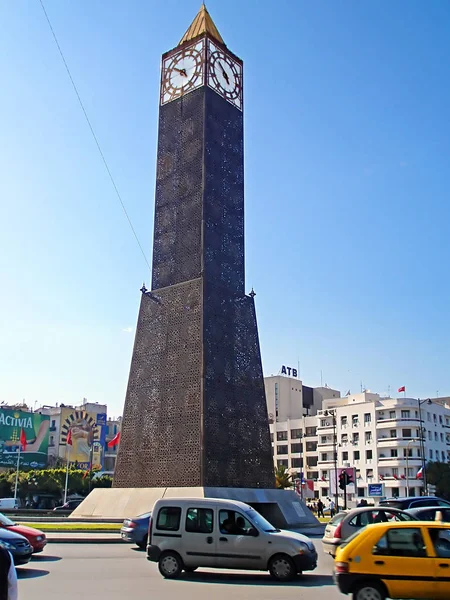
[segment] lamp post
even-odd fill
[[[406,446],[406,497],[409,497],[409,446],[414,440],[410,439],[412,440],[409,440]]]
[[[335,508],[337,514],[339,507],[338,481],[338,475],[337,458],[338,460],[337,451],[337,447],[336,424],[336,410],[327,410],[324,412],[324,416],[331,416],[333,425],[333,460],[334,464],[335,494]],[[330,494],[332,497],[331,489]]]
[[[422,472],[424,487],[423,485],[424,495],[428,494],[427,493],[427,483],[426,468],[425,445],[424,434],[425,430],[422,424],[422,417],[421,406],[426,403],[431,406],[432,402],[430,398],[422,400],[422,402],[419,398],[417,399],[419,411],[420,430],[420,441],[422,464]]]

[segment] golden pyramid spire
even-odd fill
[[[180,45],[202,34],[206,33],[223,44],[225,44],[219,32],[207,10],[204,1],[199,11],[192,23],[183,36],[179,44]]]

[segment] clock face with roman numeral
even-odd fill
[[[201,40],[196,43],[173,54],[163,60],[162,71],[161,98],[161,104],[164,104],[186,94],[203,85],[204,81],[204,40]]]
[[[207,81],[208,85],[239,109],[242,110],[242,65],[230,55],[209,40],[208,45],[208,74]]]

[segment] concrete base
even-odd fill
[[[194,487],[186,488],[114,488],[108,489],[98,488],[93,490],[80,506],[75,509],[69,518],[110,519],[133,517],[152,510],[156,500],[163,498],[221,498],[237,500],[244,502],[252,506],[265,517],[275,526],[286,529],[308,529],[322,526],[318,520],[300,499],[294,491],[275,489],[228,488]]]

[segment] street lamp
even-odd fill
[[[422,464],[422,473],[424,485],[423,487],[425,496],[427,493],[427,483],[426,468],[425,445],[425,441],[424,436],[425,430],[422,424],[422,419],[421,406],[426,403],[426,404],[431,406],[432,402],[430,398],[422,400],[422,402],[419,398],[417,399],[419,411],[420,430],[420,441]]]
[[[337,454],[337,447],[336,424],[336,410],[327,410],[324,412],[324,416],[331,416],[333,425],[333,455],[335,482],[335,508],[337,514],[339,507],[338,481]],[[332,493],[329,494],[332,496]]]
[[[412,439],[407,442],[406,449],[406,497],[409,497],[409,448],[408,448],[410,444],[415,441]]]

